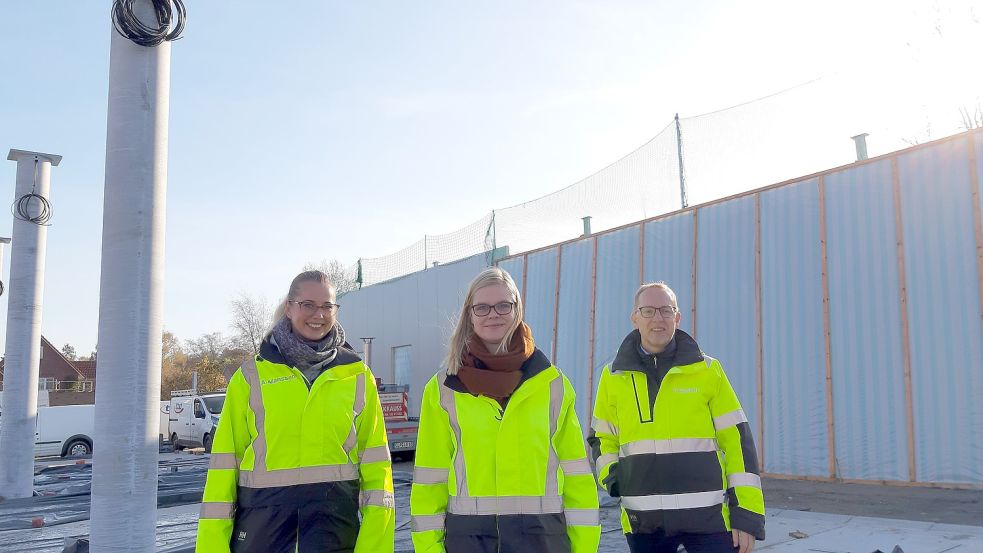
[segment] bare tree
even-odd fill
[[[234,331],[233,341],[238,348],[247,351],[258,353],[261,342],[270,323],[271,311],[269,303],[262,297],[253,297],[241,291],[231,303],[232,311],[232,327]]]
[[[190,374],[187,367],[188,359],[181,346],[180,341],[174,334],[165,330],[162,335],[161,395],[162,400],[170,399],[170,391],[190,388]]]
[[[932,51],[937,48],[940,41],[946,41],[949,37],[978,36],[983,30],[983,22],[977,13],[978,7],[971,4],[964,6],[953,5],[937,0],[927,7],[926,13],[922,14],[926,22],[932,23],[932,31],[907,41],[907,46],[912,49],[914,55],[921,57],[920,50]],[[979,96],[957,107],[963,129],[968,131],[983,127],[983,104]],[[931,122],[927,121],[924,133],[908,138],[901,140],[911,146],[933,140]]]
[[[344,267],[342,263],[335,259],[329,260],[325,259],[318,263],[308,263],[303,268],[304,271],[313,270],[319,270],[324,273],[330,278],[336,289],[336,293],[339,298],[351,291],[359,290],[360,286],[356,280],[356,275],[357,271],[355,267]]]
[[[200,337],[182,342],[170,332],[163,332],[161,399],[169,399],[172,390],[190,389],[194,380],[193,373],[198,372],[198,390],[211,391],[224,387],[249,353],[235,346],[235,339],[231,340],[218,332],[200,335]]]
[[[198,371],[198,379],[199,389],[206,390],[213,390],[225,385],[230,377],[240,366],[244,358],[252,354],[239,348],[235,343],[235,339],[229,339],[221,333],[216,332],[202,335],[195,339],[187,340],[186,345],[187,360],[185,373],[190,377],[191,372]]]
[[[965,130],[973,130],[979,128],[983,128],[983,105],[978,98],[977,103],[975,107],[963,106],[959,108],[963,126]]]
[[[71,344],[67,343],[62,346],[60,351],[68,360],[73,361],[78,360],[76,349]]]

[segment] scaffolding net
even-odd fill
[[[360,260],[356,269],[361,286],[377,283],[441,264],[483,253],[492,261],[506,250],[512,255],[576,238],[584,232],[583,217],[590,217],[590,230],[598,232],[675,211],[685,206],[692,206],[854,162],[857,154],[853,137],[866,133],[871,157],[983,125],[983,72],[969,70],[977,65],[975,52],[983,51],[983,23],[952,7],[948,12],[927,13],[924,19],[935,26],[911,39],[916,48],[900,49],[885,57],[757,99],[715,112],[689,117],[677,117],[645,144],[601,170],[558,191],[530,201],[491,211],[479,220],[452,233],[426,236],[392,255]]]

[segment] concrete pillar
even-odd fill
[[[0,296],[5,292],[7,286],[7,282],[3,280],[3,272],[4,250],[6,245],[11,243],[11,239],[4,237],[0,237]]]
[[[158,445],[164,258],[165,202],[168,134],[170,42],[151,47],[139,46],[112,30],[111,44],[98,340],[98,372],[96,396],[90,542],[93,551],[138,553],[155,551]]]
[[[8,305],[4,370],[4,408],[0,423],[0,496],[7,498],[21,498],[33,496],[34,447],[37,409],[43,291],[47,226],[36,224],[14,216],[13,223],[11,264],[8,285]],[[48,199],[51,167],[60,164],[61,156],[36,152],[11,149],[7,159],[17,163],[15,194],[15,201],[25,195],[33,193]],[[30,201],[27,208],[29,217],[39,215],[40,206],[38,202]]]

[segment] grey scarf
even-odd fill
[[[312,374],[316,378],[323,368],[334,360],[337,355],[337,348],[345,344],[345,331],[337,320],[330,331],[322,340],[315,342],[308,341],[293,333],[290,320],[285,317],[273,327],[271,336],[276,346],[287,362],[304,372],[309,381],[313,382]]]

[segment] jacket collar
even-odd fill
[[[645,372],[646,365],[641,343],[640,332],[636,329],[627,335],[619,348],[614,360],[611,365],[611,372],[624,371],[638,371]],[[697,343],[690,335],[678,328],[673,339],[676,345],[676,352],[673,367],[681,367],[705,360],[704,356]]]
[[[520,368],[522,376],[518,385],[516,391],[528,380],[550,368],[552,364],[542,351],[536,348],[533,354],[523,364]],[[444,385],[457,392],[466,393],[470,393],[456,375],[447,375]]]
[[[350,344],[346,342],[338,348],[338,352],[334,360],[324,367],[324,371],[330,371],[335,368],[356,364],[362,361],[361,357],[354,351]],[[286,360],[272,341],[268,335],[260,345],[259,360],[264,360],[271,363],[287,366],[291,366]],[[352,370],[340,371],[346,373],[336,375],[337,378],[342,378],[364,371],[364,364],[362,364],[360,370],[350,371]]]

